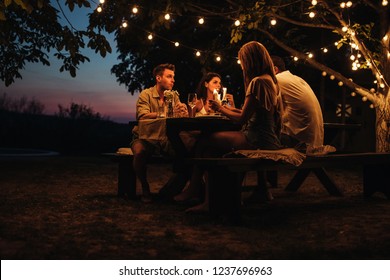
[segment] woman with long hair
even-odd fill
[[[239,51],[238,56],[242,67],[245,90],[245,98],[242,110],[229,108],[213,100],[209,100],[210,107],[233,121],[242,125],[241,131],[226,131],[216,132],[207,137],[199,139],[195,151],[196,157],[218,157],[233,150],[248,149],[262,149],[273,150],[281,148],[280,137],[282,109],[282,104],[277,81],[275,74],[272,60],[266,48],[260,42],[252,41],[243,45]],[[182,200],[188,199],[199,196],[203,184],[204,172],[198,166],[194,166],[194,168],[189,186],[180,195]],[[208,198],[207,181],[204,203],[191,208],[187,211],[208,211]]]

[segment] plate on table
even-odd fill
[[[204,115],[194,117],[196,118],[214,118],[212,119],[217,118],[225,118],[223,115],[219,114],[212,114],[208,115]]]

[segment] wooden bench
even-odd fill
[[[130,153],[104,153],[103,156],[106,156],[118,164],[118,191],[117,193],[119,197],[130,199],[137,199],[136,186],[136,182],[137,180],[135,172],[133,168],[133,160],[134,156]],[[156,155],[151,157],[148,162],[148,164],[173,164],[175,159]]]
[[[313,172],[331,195],[342,195],[342,193],[335,183],[326,172],[325,168],[329,167],[359,165],[363,167],[363,193],[365,197],[369,197],[376,192],[383,192],[390,200],[390,153],[354,153],[350,154],[329,154],[324,156],[312,157],[307,157],[299,167],[282,162],[277,162],[272,160],[251,158],[200,158],[188,159],[189,163],[198,165],[208,171],[210,213],[213,215],[227,215],[236,220],[240,220],[241,212],[241,188],[243,175],[247,172],[252,171],[260,171],[290,169],[297,170],[296,174],[286,188],[287,191],[296,191],[301,185],[310,172]]]

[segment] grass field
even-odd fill
[[[1,259],[234,259],[390,259],[390,202],[379,193],[369,200],[362,198],[362,178],[355,168],[329,170],[334,179],[345,193],[345,197],[332,197],[321,187],[316,178],[310,177],[296,194],[284,192],[282,186],[287,183],[292,174],[280,173],[280,187],[272,190],[275,200],[265,203],[259,203],[243,206],[243,223],[238,226],[229,225],[222,220],[215,220],[205,215],[190,215],[185,213],[186,206],[160,202],[149,204],[121,199],[116,196],[117,173],[116,165],[108,159],[100,157],[67,157],[57,156],[44,159],[16,160],[0,160],[0,245]],[[150,167],[149,177],[154,194],[167,181],[171,173],[169,165]]]

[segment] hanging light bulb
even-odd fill
[[[363,96],[362,99],[363,102],[366,102],[368,98],[366,97],[368,96]]]
[[[234,24],[235,26],[239,26],[240,25],[240,21],[238,20],[236,20]]]
[[[220,62],[221,61],[221,57],[219,56],[218,56],[215,58],[217,62]]]
[[[388,5],[388,1],[387,0],[383,0],[382,2],[382,6],[387,6]]]
[[[296,61],[298,61],[298,57],[294,56],[293,60]]]
[[[328,49],[327,48],[323,48],[323,52],[326,53],[328,52]]]
[[[198,23],[202,25],[203,23],[204,25],[204,18],[199,18]]]
[[[339,87],[343,86],[343,82],[341,81],[339,81],[338,84],[338,86],[341,86]]]
[[[102,12],[102,7],[100,6],[97,7],[97,11],[98,13]]]
[[[369,107],[372,109],[376,108],[375,107],[374,104],[371,103]]]
[[[310,18],[314,18],[316,16],[315,12],[310,12],[309,15]]]
[[[179,45],[179,42],[175,42],[174,45],[177,47],[179,47],[180,43]]]
[[[353,55],[351,55],[350,58],[350,60],[355,60],[355,56]]]
[[[345,32],[349,31],[348,30],[348,27],[344,26],[343,28],[342,26],[342,31]]]
[[[352,2],[350,1],[349,0],[346,4],[346,5],[349,9],[352,5]]]
[[[334,80],[335,78],[334,74],[333,76],[332,74],[329,78],[331,79],[329,80]]]
[[[132,12],[133,14],[137,14],[138,12],[138,8],[136,6],[132,8]]]
[[[198,57],[201,56],[201,52],[200,51],[196,51],[195,55]]]
[[[313,54],[311,53],[309,53],[308,56],[309,58],[313,58]]]
[[[166,19],[164,20],[169,20],[171,17],[169,13],[165,14],[164,18]]]
[[[149,34],[147,38],[150,40],[154,39],[153,38],[153,35],[151,34]]]
[[[355,92],[351,92],[351,96],[353,97],[357,95],[356,94]]]
[[[238,58],[237,60],[237,64],[241,64],[241,62]]]
[[[102,4],[104,4],[105,0],[100,0],[99,2]]]
[[[311,4],[314,6],[317,5],[318,1],[317,3],[317,0],[312,0]]]
[[[322,74],[323,78],[324,77],[327,75],[326,71],[323,71]]]
[[[128,25],[127,21],[123,21],[122,23],[122,27],[125,28],[129,27],[128,26]]]
[[[273,26],[275,26],[277,23],[276,19],[271,19],[270,24]]]
[[[343,3],[340,3],[340,6],[343,10],[346,6],[346,3],[345,2],[341,2]]]

